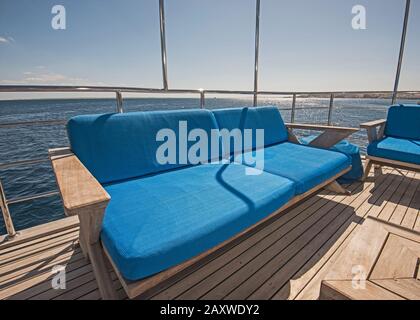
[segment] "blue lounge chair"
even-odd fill
[[[389,108],[388,114],[386,120],[379,120],[361,124],[360,127],[367,129],[369,144],[367,149],[367,153],[364,179],[368,177],[371,168],[373,164],[411,170],[416,171],[420,171],[420,105],[394,105]]]
[[[77,116],[71,119],[67,126],[71,150],[51,150],[50,155],[66,214],[79,216],[81,232],[80,239],[82,250],[91,261],[101,294],[103,298],[114,298],[114,293],[104,259],[109,258],[128,296],[134,297],[228,244],[307,196],[329,185],[337,186],[334,181],[351,169],[351,160],[343,154],[320,148],[290,143],[293,135],[283,121],[277,108],[272,107],[210,111],[199,110],[169,111]],[[254,152],[256,148],[264,148],[266,155],[264,170],[258,175],[245,175],[246,169],[252,165],[237,163],[215,163],[209,149],[207,162],[196,164],[188,162],[162,165],[156,159],[156,153],[161,143],[155,138],[160,129],[172,129],[177,132],[180,121],[187,121],[189,130],[199,129],[211,137],[213,129],[265,130],[263,145],[241,145],[236,149],[222,149],[223,158]],[[354,129],[326,128],[313,127],[318,130],[326,130],[331,134],[318,140],[318,144],[336,143],[336,139],[354,132]]]

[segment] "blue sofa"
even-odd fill
[[[401,168],[418,171],[420,170],[420,105],[394,105],[389,108],[386,120],[379,120],[361,124],[361,127],[368,130],[369,144],[367,150],[367,160],[365,172],[365,177],[367,177],[373,164],[386,165],[393,167]]]
[[[98,220],[100,224],[100,238],[104,248],[122,281],[129,283],[150,277],[180,264],[220,245],[306,196],[329,184],[352,168],[350,158],[338,152],[288,142],[289,132],[276,107],[260,107],[255,108],[222,109],[213,111],[202,110],[167,111],[77,116],[69,120],[67,130],[74,161],[80,161],[87,170],[83,173],[86,177],[93,175],[98,185],[89,187],[98,189],[95,200],[88,202],[97,204],[102,198],[104,216]],[[264,129],[264,145],[258,145],[255,141],[247,145],[243,144],[226,150],[221,142],[222,159],[235,159],[229,163],[218,161],[209,149],[206,161],[197,165],[189,162],[160,165],[156,159],[156,151],[162,143],[155,140],[160,129],[169,128],[177,132],[180,121],[187,121],[189,130],[200,128],[210,136],[222,129],[256,130]],[[80,214],[80,199],[72,207],[66,199],[77,193],[84,194],[80,183],[70,196],[65,195],[65,180],[71,179],[70,170],[66,179],[66,166],[74,171],[76,164],[59,164],[64,158],[51,158],[67,214]],[[241,157],[260,150],[264,150],[264,167],[259,175],[245,175],[247,169],[255,165],[241,161]],[[188,141],[188,148],[194,142]],[[131,297],[134,292],[127,292]]]

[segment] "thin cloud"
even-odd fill
[[[12,37],[8,37],[0,36],[0,44],[2,44],[15,43],[15,39]]]
[[[10,80],[11,79],[0,80],[1,83],[29,84],[52,84],[69,85],[73,85],[81,83],[86,83],[87,79],[75,77],[70,77],[62,74],[50,72],[48,73],[44,73],[24,72],[22,78],[18,79]]]
[[[2,84],[22,84],[45,85],[106,85],[101,82],[92,82],[85,78],[77,77],[73,77],[58,73],[45,70],[40,71],[27,71],[23,72],[21,78],[13,79],[1,79],[0,82]],[[34,69],[42,69],[46,67],[38,68],[39,66]]]

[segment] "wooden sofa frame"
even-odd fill
[[[366,159],[363,180],[366,180],[373,165],[383,166],[387,166],[395,168],[404,169],[413,171],[420,172],[420,165],[390,159],[371,156],[367,154]],[[367,130],[369,144],[384,137],[384,135],[387,119],[381,119],[360,124],[360,128]]]
[[[221,252],[230,244],[247,235],[266,222],[305,198],[315,193],[321,189],[326,188],[334,192],[347,194],[346,190],[335,180],[352,169],[350,166],[333,177],[303,194],[296,196],[276,211],[254,225],[213,248],[180,264],[147,278],[134,282],[129,282],[122,277],[100,240],[100,231],[105,210],[111,197],[69,148],[49,149],[49,154],[66,215],[79,217],[80,227],[79,241],[82,251],[86,258],[90,260],[97,282],[100,293],[103,299],[116,299],[117,297],[106,261],[109,260],[129,298],[133,298],[143,293],[213,254]],[[299,129],[323,131],[324,132],[309,145],[318,147],[329,148],[359,129],[303,124],[287,124],[289,135],[289,142],[300,143],[293,133],[293,129]]]

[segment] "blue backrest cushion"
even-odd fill
[[[410,139],[416,140],[420,140],[420,105],[394,105],[389,108],[388,113],[387,122],[385,130],[385,135],[392,137]]]
[[[193,129],[203,129],[211,138],[211,129],[217,129],[217,124],[212,112],[205,110],[178,110],[176,111],[163,111],[137,112],[117,114],[87,115],[77,116],[69,120],[67,127],[71,149],[100,183],[105,183],[132,178],[190,165],[189,158],[185,161],[179,161],[179,143],[179,121],[187,121],[188,133]],[[165,128],[173,130],[176,134],[177,155],[175,164],[161,164],[157,161],[156,152],[159,146],[170,139],[165,137],[164,141],[155,141],[158,131]],[[187,148],[196,143],[201,138],[196,138],[196,141],[188,141]],[[208,154],[211,159],[211,143],[209,142]]]
[[[252,133],[253,139],[252,146],[248,144],[241,147],[230,143],[230,153],[234,153],[257,148],[262,146],[256,145],[255,136],[256,138],[256,129],[264,129],[264,146],[268,146],[287,141],[288,139],[288,133],[278,108],[269,106],[268,107],[234,108],[213,110],[217,122],[220,129],[226,129],[230,131],[234,129],[239,129],[243,132],[243,129],[252,129]]]

